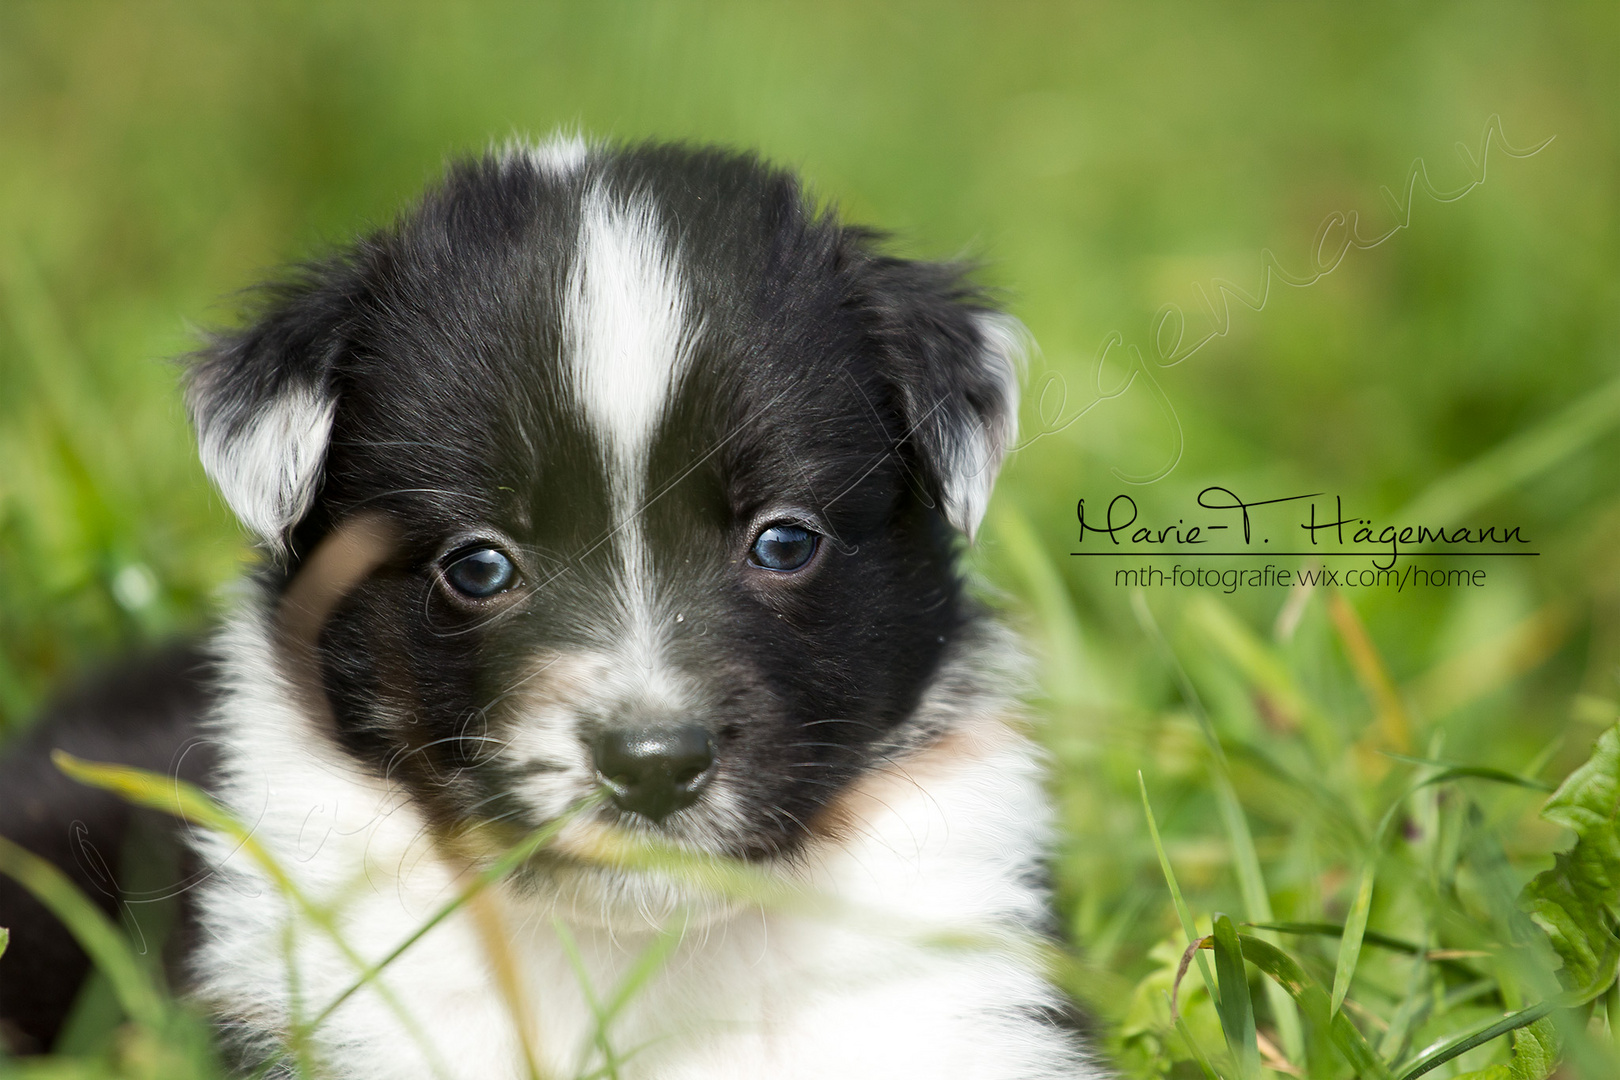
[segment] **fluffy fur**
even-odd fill
[[[957,557],[978,524],[1015,423],[1019,332],[953,266],[901,260],[807,201],[793,177],[744,155],[659,145],[607,148],[561,139],[460,163],[397,224],[272,288],[251,326],[213,341],[193,366],[188,398],[210,476],[268,556],[216,643],[221,681],[210,719],[220,793],[303,896],[291,899],[248,848],[222,836],[198,841],[215,873],[201,889],[196,993],[226,1022],[246,1060],[271,1052],[474,879],[505,846],[550,823],[565,823],[539,855],[439,924],[324,1021],[303,1050],[324,1071],[355,1078],[568,1076],[606,1070],[620,1077],[1092,1077],[1034,949],[1048,919],[1040,865],[1050,829],[1035,749],[1017,730],[1018,648],[964,593]],[[592,748],[605,729],[660,730],[697,724],[716,750],[712,776],[696,801],[656,821],[601,800]],[[447,568],[487,549],[515,565],[513,585],[481,599],[457,590]],[[750,554],[771,526],[808,530],[818,545],[800,570],[769,570]],[[597,1040],[593,1009],[662,952]]]

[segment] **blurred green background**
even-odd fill
[[[235,294],[277,267],[389,219],[452,155],[563,126],[607,139],[678,138],[746,146],[793,167],[849,217],[893,230],[904,253],[974,258],[1037,340],[1024,416],[1026,435],[1054,427],[1010,460],[976,556],[989,585],[1043,650],[1039,730],[1052,751],[1063,835],[1054,871],[1064,922],[1093,970],[1076,990],[1116,1026],[1176,924],[1143,821],[1135,774],[1141,769],[1195,910],[1243,909],[1229,845],[1212,811],[1201,705],[1225,741],[1278,918],[1341,917],[1356,838],[1390,798],[1391,748],[1559,778],[1620,710],[1620,407],[1620,220],[1620,5],[1263,3],[969,4],[102,3],[10,0],[0,6],[0,739],[19,728],[52,687],[134,646],[204,629],[250,554],[195,461],[173,364],[203,326],[231,321]],[[1073,559],[1074,503],[1129,490],[1153,520],[1183,517],[1197,490],[1217,482],[1253,498],[1326,490],[1384,525],[1417,499],[1458,512],[1451,524],[1520,525],[1542,557],[1490,560],[1485,588],[1304,594],[1257,588],[1226,595],[1116,588],[1107,560]],[[1380,187],[1402,194],[1416,158],[1440,191],[1468,187],[1492,115],[1515,147],[1555,140],[1533,158],[1490,152],[1486,180],[1452,203],[1415,195],[1408,227],[1305,289],[1277,284],[1261,312],[1234,304],[1230,332],[1178,366],[1152,372],[1176,420],[1143,382],[1063,425],[1097,397],[1096,355],[1110,333],[1149,350],[1155,314],[1169,302],[1186,311],[1190,336],[1207,327],[1195,283],[1261,288],[1264,251],[1302,275],[1324,218],[1356,211],[1369,235],[1399,220]],[[1559,841],[1530,792],[1472,795],[1522,880]],[[1157,473],[1180,450],[1179,465],[1159,483],[1131,488],[1115,475]],[[1402,919],[1398,894],[1375,909],[1374,921]]]

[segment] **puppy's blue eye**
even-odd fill
[[[516,567],[505,554],[490,548],[475,550],[459,558],[444,569],[445,577],[454,589],[466,596],[474,598],[487,598],[512,587],[517,581]]]
[[[816,551],[819,538],[817,534],[799,526],[783,524],[766,528],[756,539],[749,552],[749,559],[756,566],[779,572],[791,572],[801,568],[807,564]]]

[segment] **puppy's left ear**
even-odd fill
[[[948,521],[972,540],[984,515],[1003,458],[1016,437],[1019,384],[1029,340],[1018,320],[993,308],[984,293],[966,280],[966,267],[869,256],[861,270],[861,302],[884,349],[907,430],[907,442],[913,447]]]
[[[342,329],[348,306],[339,265],[313,266],[289,282],[262,291],[260,316],[243,330],[214,335],[204,348],[192,356],[187,378],[187,402],[198,436],[201,462],[234,513],[274,558],[285,554],[288,534],[309,510],[319,487],[335,412],[332,367],[342,345]]]

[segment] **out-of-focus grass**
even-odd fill
[[[1185,943],[1140,806],[1139,771],[1200,934],[1215,911],[1295,923],[1344,922],[1379,818],[1426,768],[1392,754],[1560,778],[1620,711],[1620,458],[1611,387],[1620,369],[1615,175],[1620,175],[1620,14],[1608,6],[1450,5],[546,5],[111,3],[16,1],[0,7],[0,738],[17,729],[51,686],[132,645],[202,628],[245,556],[240,536],[197,468],[168,359],[188,348],[194,326],[231,318],[229,295],[272,267],[388,217],[454,152],[563,125],[610,137],[660,136],[729,142],[793,164],[852,217],[896,229],[902,251],[977,257],[1040,343],[1023,420],[1028,442],[1007,467],[976,559],[1044,654],[1039,730],[1051,750],[1062,837],[1054,872],[1063,920],[1085,959],[1073,989],[1102,1014],[1128,1072],[1198,1075],[1161,1000]],[[1117,588],[1107,560],[1073,559],[1074,502],[1131,490],[1147,520],[1174,522],[1212,482],[1257,498],[1326,490],[1382,525],[1412,509],[1522,527],[1542,557],[1493,560],[1479,589],[1192,592]],[[1406,798],[1366,908],[1368,931],[1436,949],[1500,939],[1508,898],[1562,841],[1525,788],[1467,779]],[[1262,312],[1234,305],[1230,333],[1177,366],[1096,407],[1098,347],[1112,332],[1148,351],[1156,311],[1179,304],[1191,334],[1208,325],[1194,284],[1223,278],[1258,289],[1264,250],[1302,274],[1328,214],[1357,212],[1368,235],[1396,221],[1379,187],[1399,188],[1420,156],[1438,189],[1466,186],[1491,114],[1515,146],[1557,139],[1534,158],[1491,157],[1486,182],[1451,204],[1416,196],[1409,226],[1305,289],[1275,288]],[[1430,963],[1371,945],[1360,952],[1347,1015],[1388,1055],[1515,1006],[1474,957]],[[1220,1024],[1194,978],[1183,1028],[1226,1070]],[[1340,946],[1332,937],[1273,936],[1331,989]],[[1298,1062],[1271,1000],[1255,994],[1259,1036]],[[1115,477],[1157,472],[1179,449],[1179,467],[1160,483],[1131,489]],[[1501,1040],[1466,1059],[1476,1067],[1507,1053]]]

